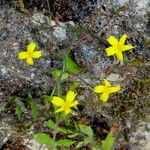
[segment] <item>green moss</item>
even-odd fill
[[[131,65],[134,66],[141,66],[145,65],[146,61],[145,63],[144,61],[140,59],[136,59],[130,62],[127,62],[127,64],[131,66]]]
[[[150,107],[149,95],[150,85],[150,80],[148,79],[136,79],[130,83],[126,89],[122,94],[118,94],[114,96],[113,101],[114,102],[112,108],[112,113],[114,117],[120,119],[124,118],[128,120],[128,119],[132,120],[136,120],[143,119],[150,113],[149,107]]]

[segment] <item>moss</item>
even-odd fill
[[[149,115],[150,111],[149,109],[150,105],[149,96],[150,84],[150,80],[148,79],[137,79],[133,81],[132,81],[126,89],[122,94],[118,94],[114,96],[113,101],[114,102],[112,108],[112,113],[114,117],[119,119],[119,120],[123,118],[127,120],[130,119],[132,122],[133,120],[135,121],[143,119]]]
[[[149,62],[146,62],[140,59],[136,59],[130,62],[127,62],[128,65],[135,66],[143,66],[147,63]]]

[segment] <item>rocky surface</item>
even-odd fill
[[[146,150],[150,149],[150,133],[149,135],[150,127],[150,123],[148,119],[147,122],[140,122],[138,125],[138,127],[136,127],[136,131],[132,133],[131,133],[130,137],[131,135],[130,142],[131,142],[133,146],[132,147],[133,150],[138,150],[136,149],[141,150]]]
[[[53,85],[53,81],[49,75],[49,73],[52,68],[52,64],[57,65],[57,63],[54,63],[55,60],[52,60],[49,51],[57,46],[59,42],[65,40],[67,37],[65,29],[61,29],[60,27],[55,27],[52,31],[50,28],[44,29],[39,29],[38,25],[44,23],[48,19],[41,14],[34,14],[33,17],[28,17],[17,12],[13,9],[9,8],[8,10],[1,7],[0,18],[0,32],[1,36],[0,38],[1,42],[0,46],[1,52],[0,59],[0,63],[1,89],[10,93],[20,93],[22,96],[34,92],[38,95],[39,92],[48,92]],[[34,66],[28,66],[25,62],[18,59],[18,52],[26,50],[27,45],[33,41],[38,43],[39,48],[42,52],[42,58],[35,61]],[[39,16],[40,20],[37,20]],[[36,22],[40,23],[37,25]]]
[[[99,78],[106,78],[111,81],[113,85],[120,84],[122,88],[121,91],[110,98],[110,103],[105,104],[99,101],[97,96],[93,96],[93,92],[85,88],[80,88],[78,99],[85,107],[80,111],[90,118],[92,123],[96,117],[99,121],[103,118],[109,127],[111,124],[116,123],[120,125],[120,129],[121,137],[125,139],[119,144],[127,143],[132,150],[149,150],[149,126],[147,125],[148,119],[145,122],[141,119],[148,118],[150,102],[149,101],[150,97],[149,93],[150,81],[150,66],[149,61],[150,55],[149,51],[150,29],[150,5],[148,0],[133,0],[135,1],[127,0],[99,0],[97,4],[97,10],[95,11],[93,32],[82,32],[78,34],[74,41],[72,55],[74,59],[84,70],[84,72],[74,77],[73,80],[80,81],[84,87],[96,85],[103,82]],[[49,93],[54,85],[54,81],[50,73],[50,71],[56,68],[60,68],[62,64],[61,54],[68,44],[72,36],[68,29],[69,26],[74,26],[75,22],[60,22],[58,27],[56,23],[41,13],[35,12],[31,15],[28,16],[17,11],[13,8],[4,5],[0,7],[0,86],[0,101],[9,99],[7,97],[19,96],[24,97],[31,95],[37,97]],[[128,38],[127,43],[134,45],[135,49],[124,54],[125,59],[125,63],[119,63],[115,57],[106,57],[106,54],[104,50],[108,46],[106,38],[111,35],[120,38],[124,33],[128,34]],[[42,58],[38,59],[35,59],[35,63],[33,66],[29,66],[17,58],[18,52],[26,50],[27,45],[32,41],[38,42],[38,47],[42,52]],[[6,115],[1,114],[0,129],[5,129],[17,131],[17,130],[9,124],[17,124],[15,121],[11,123]],[[5,143],[9,138],[11,133],[1,131],[2,137],[3,137],[0,142]],[[89,19],[85,19],[80,22],[81,26],[85,27],[89,23]],[[114,12],[121,6],[127,6],[118,14]],[[143,122],[135,127],[138,121]],[[5,123],[9,123],[8,124],[6,129]]]

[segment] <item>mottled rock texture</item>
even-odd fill
[[[150,37],[150,5],[148,0],[139,1],[141,0],[98,0],[96,9],[91,6],[94,19],[93,32],[90,31],[78,34],[73,42],[71,56],[85,71],[69,80],[82,82],[83,87],[92,86],[102,83],[100,79],[105,78],[109,79],[113,85],[120,84],[122,88],[120,92],[111,96],[108,103],[105,104],[99,101],[98,97],[94,95],[92,91],[87,88],[80,88],[78,91],[78,99],[83,107],[81,113],[89,117],[92,124],[97,119],[99,124],[106,124],[110,126],[115,123],[120,124],[120,131],[117,138],[123,139],[119,146],[125,143],[132,149],[145,150],[149,149],[148,141],[149,139],[148,133],[145,126],[140,130],[138,125],[135,133],[135,124],[148,117],[150,104],[149,100],[150,98],[149,92],[150,82],[150,65],[149,61],[150,55],[149,51],[150,47],[149,43]],[[67,22],[60,23],[60,26],[55,26],[56,24],[50,21],[48,17],[38,12],[32,12],[34,15],[26,15],[17,11],[13,8],[4,5],[0,7],[0,88],[0,100],[7,100],[9,96],[15,96],[26,97],[31,94],[34,97],[38,97],[50,92],[55,82],[50,74],[50,71],[56,68],[61,68],[62,64],[61,54],[67,47],[72,36],[72,32],[69,32],[68,27],[73,25]],[[112,35],[119,39],[125,32],[128,36],[127,43],[136,47],[132,50],[124,53],[125,63],[119,63],[115,57],[106,57],[105,48],[109,46],[106,40],[107,37]],[[39,59],[35,59],[35,63],[33,66],[29,66],[17,58],[18,52],[26,50],[27,45],[32,41],[38,42],[38,49],[42,51],[42,58]],[[75,17],[78,20],[70,20],[73,21],[78,21],[80,26],[85,27],[90,24],[88,18],[81,17],[79,20]],[[145,141],[135,146],[137,143],[136,135],[141,133],[146,135]],[[9,119],[2,119],[0,127],[4,128],[4,122],[8,122],[8,124],[17,124],[16,122],[12,123]],[[123,9],[119,14],[115,13],[118,8],[125,5],[127,6],[125,10]],[[8,135],[3,132],[1,137],[8,139]],[[0,118],[7,118],[7,114],[2,113]],[[66,20],[73,19],[69,15]],[[49,26],[54,25],[55,27]],[[94,7],[96,6],[94,2]],[[1,140],[3,142],[7,141]]]

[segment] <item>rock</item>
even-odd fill
[[[111,73],[107,78],[107,80],[112,81],[117,81],[119,78],[120,77],[119,74],[117,74]]]
[[[40,13],[35,13],[32,17],[32,22],[36,25],[47,24],[48,22],[48,17],[47,17]]]
[[[32,139],[24,139],[23,145],[25,145],[31,150],[48,150],[47,146],[40,144],[36,141]]]
[[[131,144],[131,148],[136,149],[140,148],[149,149],[148,139],[149,137],[145,127],[139,130],[138,121],[142,122],[149,112],[150,103],[149,102],[149,57],[150,59],[149,46],[144,43],[149,39],[149,16],[148,1],[144,0],[143,3],[138,0],[133,1],[125,0],[107,0],[104,7],[99,7],[94,20],[93,32],[88,31],[86,32],[81,30],[76,36],[71,53],[72,58],[83,68],[83,72],[71,79],[82,83],[82,87],[78,89],[79,100],[83,108],[80,112],[91,119],[100,121],[103,118],[109,127],[114,123],[121,125],[119,133],[125,142],[123,144],[128,142],[127,139],[130,139]],[[66,28],[66,24],[60,22],[60,26],[55,26],[54,22],[50,23],[55,27],[43,26],[48,23],[46,17],[39,13],[33,17],[29,17],[17,12],[13,8],[8,9],[0,7],[0,38],[1,42],[0,47],[0,81],[1,85],[0,90],[1,96],[5,95],[23,96],[27,97],[30,94],[37,97],[50,92],[55,84],[49,72],[54,69],[63,67],[60,55],[67,46],[70,40],[70,34]],[[126,43],[135,46],[135,49],[123,53],[125,60],[123,64],[117,61],[116,57],[106,57],[105,48],[110,46],[106,40],[108,36],[112,35],[119,39],[124,33],[129,34]],[[108,103],[104,103],[99,100],[99,95],[95,94],[92,89],[95,85],[103,84],[102,78],[106,78],[111,81],[113,85],[120,84],[121,86],[121,91],[110,95]],[[26,50],[27,45],[33,41],[38,42],[38,49],[42,51],[42,58],[35,60],[35,66],[27,66],[24,61],[19,60],[17,56],[20,51]],[[113,13],[115,10],[124,5],[124,4],[128,4],[128,9],[118,14]],[[142,134],[143,133],[146,138],[146,142],[142,139],[137,148],[135,144],[139,142],[135,137]],[[5,134],[1,133],[5,140],[0,141],[5,142],[9,137],[5,139]],[[30,143],[36,144],[34,140]],[[116,135],[118,140],[119,135]],[[86,25],[85,24],[84,20],[81,21]],[[143,123],[146,124],[148,120]],[[133,129],[138,131],[134,132]],[[74,26],[71,23],[70,26]],[[133,125],[137,125],[137,128]],[[131,132],[131,138],[129,137]]]
[[[63,40],[67,39],[66,31],[65,27],[66,28],[65,24],[61,23],[58,24],[61,26],[54,27],[54,29],[53,33],[55,37],[59,40],[63,41]]]
[[[50,75],[50,70],[53,69],[51,66],[56,59],[57,61],[59,56],[54,54],[57,46],[58,45],[66,40],[67,36],[66,34],[66,30],[59,27],[55,27],[54,29],[46,28],[40,28],[41,24],[47,24],[47,17],[37,12],[33,17],[28,17],[22,14],[17,12],[11,8],[7,10],[6,8],[1,8],[0,13],[2,17],[0,17],[0,34],[2,35],[0,38],[1,42],[0,47],[1,51],[0,52],[0,79],[1,85],[0,90],[6,91],[10,94],[16,93],[19,96],[27,96],[28,94],[32,94],[36,93],[37,96],[50,90],[53,85],[53,81]],[[33,41],[38,43],[38,49],[42,51],[42,57],[39,59],[34,59],[34,65],[29,67],[24,60],[18,60],[18,52],[26,50],[28,44]],[[56,64],[62,64],[58,60]],[[39,24],[36,23],[35,20],[41,23]],[[63,23],[60,25],[65,26]],[[57,67],[55,64],[53,67]],[[7,21],[5,18],[8,17]],[[51,55],[51,53],[55,55]],[[54,58],[57,57],[57,59]]]
[[[138,150],[136,149],[141,150],[146,150],[150,149],[150,132],[149,134],[150,128],[150,121],[146,121],[148,122],[142,122],[137,125],[136,126],[136,131],[135,131],[131,133],[130,134],[130,142],[132,145],[132,149],[135,150],[133,149]]]

